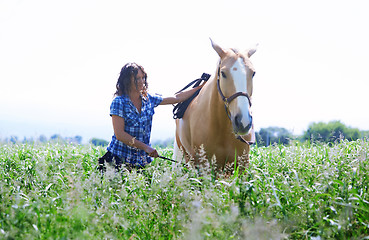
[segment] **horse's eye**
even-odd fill
[[[253,77],[254,77],[256,72],[253,72],[252,78]]]
[[[226,74],[222,71],[221,73],[223,78],[227,78]]]

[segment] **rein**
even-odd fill
[[[200,90],[199,88],[191,97],[190,97],[186,100],[182,102],[175,105],[173,111],[173,118],[176,119],[182,118],[188,106],[197,95],[199,94]],[[190,87],[191,85],[195,85],[192,87],[194,88],[198,86],[204,81],[206,82],[210,78],[210,74],[204,73],[203,73],[201,77],[189,83],[189,84],[179,91],[177,93],[181,92],[186,89]]]
[[[229,98],[225,97],[220,87],[220,62],[219,64],[217,80],[217,88],[220,95],[224,104],[226,113],[227,113],[229,119],[232,121],[231,116],[231,114],[229,108],[229,104],[236,98],[240,96],[242,96],[247,97],[250,107],[252,106],[251,100],[249,94],[246,92],[237,92],[232,95]],[[254,144],[254,142],[252,141],[246,141],[242,136],[238,135],[237,138],[239,140],[242,142],[247,144],[250,145]]]
[[[180,162],[177,161],[163,156],[161,156],[159,154],[158,158],[160,158],[164,160],[170,161],[176,163],[180,163]],[[186,165],[185,163],[181,163],[183,166],[187,166]]]

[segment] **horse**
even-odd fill
[[[256,46],[244,52],[240,52],[234,49],[224,49],[210,39],[213,48],[220,58],[214,77],[208,80],[202,88],[197,96],[191,102],[181,119],[176,119],[176,125],[174,147],[174,158],[178,161],[185,159],[186,162],[194,160],[196,166],[201,166],[200,153],[203,148],[208,158],[212,158],[216,166],[217,171],[225,170],[225,166],[231,166],[235,163],[242,171],[248,166],[250,145],[255,141],[255,135],[251,110],[251,100],[253,89],[253,79],[255,72],[253,65],[249,58],[256,52]]]

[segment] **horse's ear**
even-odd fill
[[[211,43],[214,50],[216,51],[220,58],[223,58],[226,54],[226,52],[217,44],[213,42],[211,38],[210,39]]]
[[[247,54],[249,58],[256,52],[258,45],[257,43],[255,46],[247,51]]]

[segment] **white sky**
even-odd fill
[[[312,0],[307,1],[285,0],[274,1],[224,0],[149,1],[87,0],[0,0],[0,139],[12,135],[34,137],[44,134],[49,137],[56,132],[64,137],[82,135],[84,143],[93,137],[111,140],[112,130],[109,109],[119,71],[125,63],[134,61],[144,66],[148,74],[150,92],[169,96],[205,72],[214,75],[218,56],[211,47],[209,36],[222,47],[233,47],[243,50],[259,43],[258,51],[253,55],[252,60],[257,72],[254,79],[253,110],[256,129],[273,126],[284,127],[296,134],[302,134],[311,122],[340,120],[347,125],[369,131],[368,95],[369,33],[369,0],[332,1]],[[171,106],[159,106],[154,117],[152,139],[166,139],[174,136],[174,124]]]

